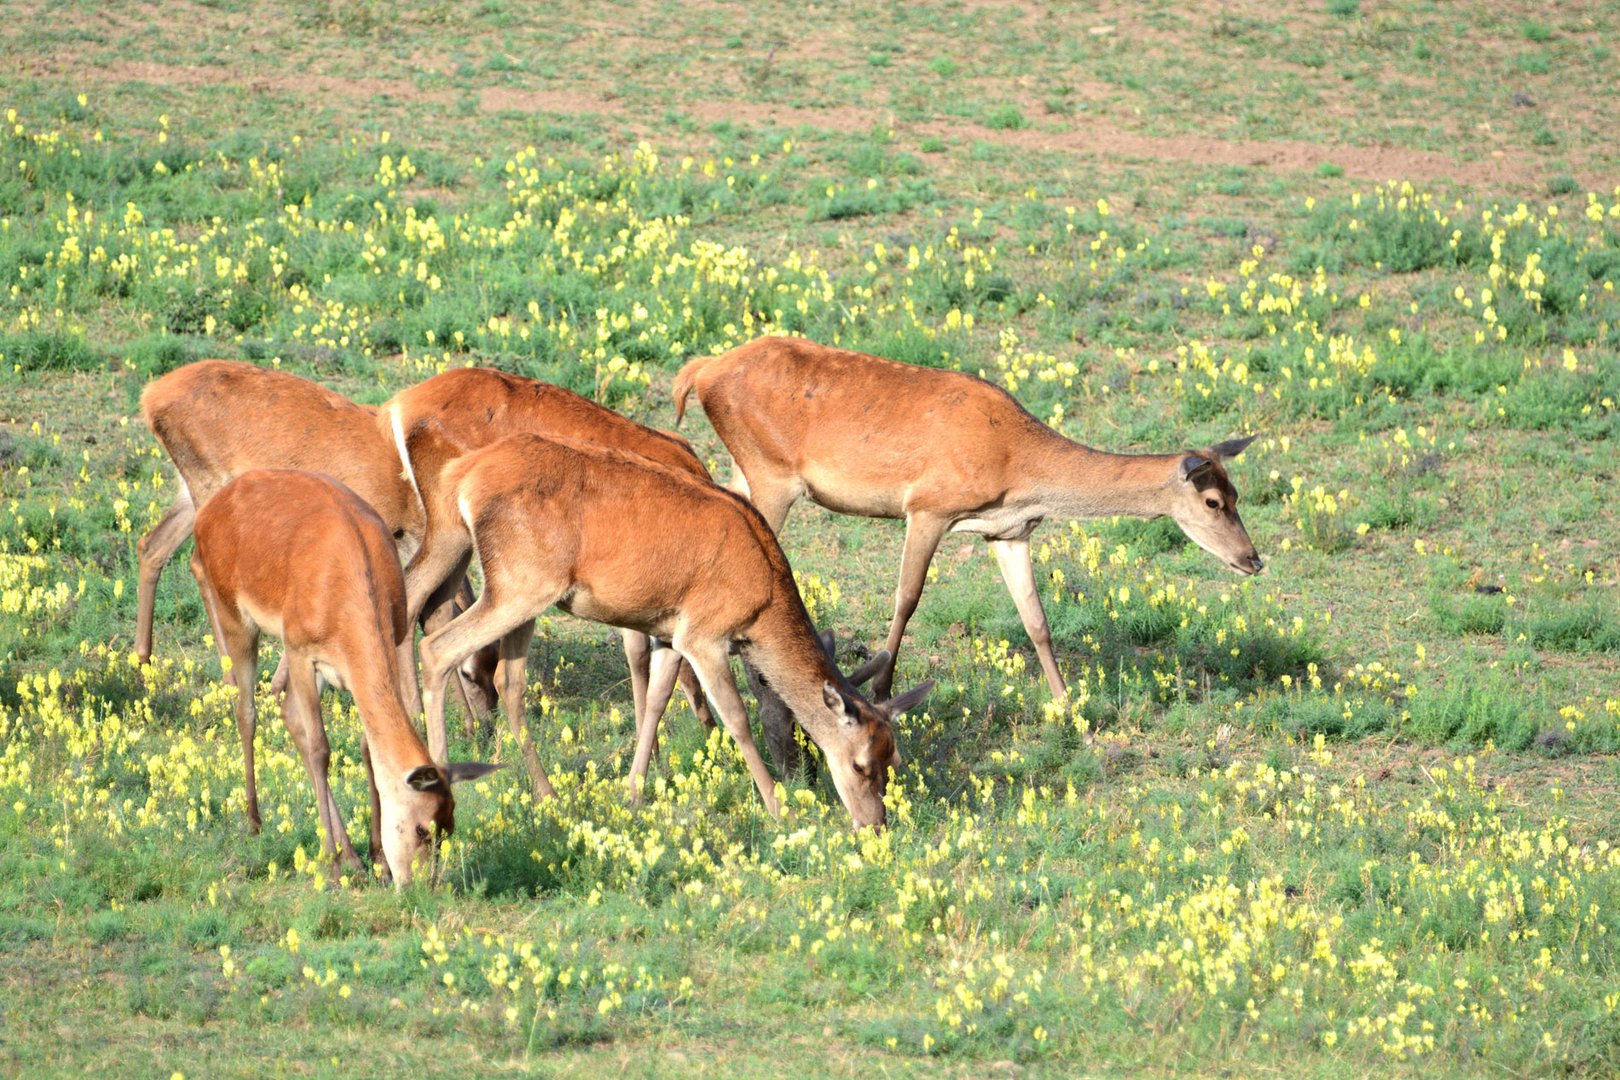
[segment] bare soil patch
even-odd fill
[[[1118,124],[1100,109],[1061,119],[1043,117],[1036,128],[994,129],[963,118],[902,122],[891,108],[841,105],[818,107],[724,97],[683,100],[676,94],[669,104],[707,124],[716,121],[845,132],[867,130],[879,125],[920,140],[926,137],[963,139],[1036,152],[1069,154],[1095,161],[1141,161],[1202,166],[1230,166],[1301,173],[1331,162],[1355,180],[1407,179],[1421,183],[1449,182],[1507,190],[1540,190],[1549,167],[1536,155],[1498,149],[1474,160],[1460,160],[1448,154],[1389,145],[1337,144],[1292,140],[1232,139],[1206,135],[1148,135]],[[424,87],[409,79],[245,70],[237,68],[123,60],[59,52],[36,56],[25,65],[35,75],[105,83],[141,82],[183,89],[230,86],[348,102],[388,99],[404,104],[449,105],[462,99],[466,90]],[[484,112],[536,112],[599,117],[619,121],[637,136],[649,133],[640,117],[608,87],[554,88],[496,85],[476,89],[478,108]],[[1100,105],[1114,88],[1101,83],[1077,88],[1081,97]],[[1600,178],[1577,176],[1587,187],[1601,186]]]

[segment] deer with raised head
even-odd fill
[[[462,456],[512,434],[535,434],[617,449],[709,483],[709,473],[682,436],[649,428],[562,387],[490,368],[465,368],[446,371],[395,395],[378,410],[424,508],[422,543],[405,570],[408,615],[442,605],[464,580],[471,554],[457,535],[465,530],[455,506],[440,497],[443,467]],[[631,673],[635,723],[639,730],[650,694],[666,703],[674,680],[679,676],[696,715],[706,728],[714,725],[706,702],[689,668],[667,649],[653,650],[650,638],[636,629],[624,629],[623,642]],[[516,628],[499,646],[501,661],[497,674],[509,724],[538,795],[552,794],[528,734],[523,705],[526,659],[534,628],[530,625]],[[413,672],[405,699],[413,708],[418,702]],[[437,758],[446,748],[434,742],[430,728],[430,750]]]
[[[204,360],[181,367],[151,382],[140,397],[143,419],[175,465],[180,478],[178,497],[156,526],[139,540],[136,653],[141,664],[151,661],[156,588],[163,568],[192,532],[197,510],[235,477],[258,468],[304,469],[329,475],[359,495],[379,515],[403,558],[412,555],[422,540],[424,521],[418,497],[406,479],[386,427],[379,425],[377,413],[313,381],[244,361]],[[458,690],[472,711],[485,712],[493,702],[493,654],[484,654],[458,680]],[[428,621],[436,629],[451,613],[446,610]]]
[[[674,388],[678,424],[693,391],[733,459],[732,488],[752,500],[774,532],[780,529],[792,504],[803,495],[833,512],[906,520],[906,535],[894,613],[885,646],[889,661],[872,686],[879,701],[890,692],[901,638],[920,597],[931,558],[947,531],[985,536],[1036,651],[1054,697],[1066,694],[1032,568],[1028,537],[1045,517],[1170,516],[1191,539],[1241,575],[1264,568],[1237,512],[1238,494],[1223,465],[1249,445],[1253,436],[1202,449],[1163,454],[1115,454],[1081,446],[1034,418],[1007,392],[973,375],[914,366],[798,339],[766,337],[717,356],[695,359],[679,370]]]
[[[281,637],[289,675],[283,715],[315,788],[325,853],[335,867],[361,868],[328,783],[330,751],[320,707],[320,680],[353,694],[363,728],[362,753],[370,780],[372,859],[383,857],[397,887],[410,882],[416,863],[432,859],[436,844],[455,828],[451,784],[486,774],[496,766],[467,763],[440,765],[429,756],[398,695],[400,645],[408,640],[403,578],[392,533],[370,505],[329,477],[304,471],[264,470],[243,473],[196,511],[193,567],[230,681],[237,689],[236,718],[244,753],[247,813],[252,832],[261,826],[254,762],[256,664],[261,631]]]
[[[727,658],[734,648],[770,687],[824,754],[836,788],[857,827],[884,824],[884,794],[890,769],[900,764],[891,719],[927,696],[931,682],[881,705],[872,705],[837,671],[817,637],[775,537],[751,505],[730,492],[616,450],[519,434],[451,462],[442,472],[440,500],[462,527],[444,538],[479,557],[485,585],[474,607],[422,642],[423,688],[430,734],[442,728],[443,686],[449,672],[474,649],[531,622],[553,604],[574,615],[666,639],[691,664],[726,728],[736,742],[767,809],[780,813],[773,782],[754,743]],[[638,728],[631,792],[639,794],[663,702],[650,701]]]

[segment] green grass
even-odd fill
[[[1071,34],[1009,8],[890,6],[851,20],[768,3],[719,12],[644,4],[535,13],[513,3],[258,5],[264,51],[240,49],[241,4],[228,0],[110,29],[88,6],[18,10],[0,40],[42,63],[1,74],[0,361],[0,1061],[11,1074],[255,1075],[272,1059],[301,1072],[774,1073],[805,1060],[817,1074],[1608,1074],[1620,1067],[1620,999],[1613,998],[1620,659],[1611,461],[1620,433],[1620,248],[1605,67],[1616,31],[1497,12],[1406,2],[1236,14],[1197,6],[1082,19]],[[853,836],[825,778],[789,777],[791,821],[768,820],[732,747],[672,710],[646,811],[628,810],[629,688],[610,634],[556,614],[535,639],[528,718],[562,796],[537,807],[512,768],[458,794],[458,830],[438,889],[324,881],[309,784],[266,695],[258,746],[265,831],[244,833],[239,747],[184,550],[158,589],[158,666],[131,667],[136,541],[173,498],[173,475],[134,412],[146,380],[205,355],[275,364],[373,404],[442,367],[484,362],[559,383],[663,427],[680,363],[778,331],[988,377],[1073,438],[1108,449],[1172,450],[1261,435],[1229,468],[1267,574],[1237,580],[1166,520],[1050,521],[1035,533],[1036,575],[1071,698],[1053,707],[1016,612],[981,544],[948,537],[905,641],[898,685],[938,680],[927,708],[903,720],[894,825],[881,839]],[[782,541],[849,664],[886,633],[902,529],[798,507]],[[329,695],[335,790],[364,849],[364,782],[354,717]],[[511,740],[457,730],[455,751],[514,760]],[[697,412],[682,429],[723,477],[725,452]]]

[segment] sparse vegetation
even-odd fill
[[[8,54],[43,58],[0,75],[0,973],[0,1061],[9,1073],[258,1074],[271,1059],[307,1072],[774,1073],[801,1059],[830,1074],[1233,1072],[1607,1074],[1620,1070],[1616,940],[1620,641],[1612,456],[1620,430],[1620,205],[1608,70],[1614,27],[1568,30],[1537,13],[1333,0],[1310,9],[1123,11],[1059,34],[1038,10],[879,6],[861,17],[778,6],[529,10],[507,2],[254,6],[263,52],[240,49],[240,0],[221,0],[107,28],[101,11],[23,3],[0,26]],[[1071,697],[1055,705],[983,546],[948,537],[909,633],[898,684],[937,678],[928,706],[903,720],[889,832],[855,836],[824,777],[783,777],[792,816],[770,821],[729,743],[672,710],[646,810],[624,801],[632,737],[622,657],[605,632],[553,613],[535,638],[529,720],[561,797],[537,806],[512,768],[462,792],[438,890],[325,879],[309,784],[263,681],[258,766],[265,830],[247,837],[236,730],[195,584],[173,569],[159,588],[159,661],[132,665],[136,542],[174,498],[174,475],[134,413],[145,380],[204,355],[281,365],[370,403],[447,366],[484,362],[560,383],[660,427],[671,425],[670,376],[685,359],[778,331],[984,375],[1069,436],[1108,449],[1166,450],[1261,434],[1232,470],[1267,573],[1240,581],[1165,521],[1049,522],[1034,535],[1037,579]],[[901,529],[803,507],[782,538],[816,622],[837,629],[848,661],[884,636]],[[334,792],[363,839],[366,785],[350,702],[330,694]],[[505,732],[458,733],[457,755],[516,753]],[[682,429],[723,478],[725,455],[698,413]]]

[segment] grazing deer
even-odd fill
[[[353,694],[363,726],[363,757],[371,782],[373,860],[381,853],[397,887],[410,882],[415,862],[433,856],[435,844],[454,829],[453,783],[483,775],[496,766],[465,763],[442,766],[430,759],[398,696],[400,644],[409,641],[402,575],[392,534],[377,513],[355,494],[324,475],[292,470],[250,470],[223,487],[196,512],[193,568],[231,681],[237,688],[236,719],[244,751],[247,812],[252,832],[261,826],[254,763],[256,665],[259,634],[266,630],[282,639],[289,675],[283,715],[314,785],[327,857],[354,870],[360,865],[328,783],[329,747],[320,710],[320,678]]]
[[[408,616],[440,607],[464,580],[471,553],[458,536],[465,528],[453,503],[441,498],[441,473],[447,463],[509,435],[527,433],[619,449],[707,483],[710,474],[681,435],[650,429],[562,387],[489,368],[452,369],[398,393],[379,410],[424,509],[422,543],[405,570]],[[708,728],[714,723],[691,670],[666,650],[652,651],[648,636],[627,628],[622,635],[631,673],[635,722],[639,731],[653,680],[652,696],[665,702],[678,675],[700,721]],[[510,726],[538,795],[552,792],[528,736],[523,704],[524,674],[533,628],[528,626],[500,645],[501,665],[497,675]],[[413,711],[419,702],[413,668],[404,698]],[[438,760],[446,748],[435,743],[430,729],[430,749]]]
[[[520,434],[451,462],[441,474],[441,510],[458,518],[462,527],[443,539],[479,556],[485,586],[475,606],[421,643],[429,735],[442,730],[443,686],[448,673],[477,647],[529,624],[553,604],[574,615],[667,639],[692,666],[738,748],[769,811],[780,812],[772,781],[750,735],[748,720],[727,660],[733,646],[775,693],[825,755],[835,785],[857,828],[885,822],[883,797],[890,768],[899,764],[891,719],[924,698],[932,683],[876,707],[860,696],[834,667],[816,636],[785,558],[766,524],[747,502],[720,488],[617,450]],[[637,794],[648,763],[662,702],[650,702],[640,722],[631,785]]]
[[[141,396],[142,417],[175,465],[181,479],[178,497],[156,526],[138,541],[138,602],[135,651],[141,664],[151,661],[156,587],[163,568],[192,532],[196,511],[236,476],[257,468],[305,469],[330,475],[356,493],[378,513],[405,558],[420,544],[424,525],[418,497],[402,476],[402,465],[375,411],[308,379],[246,362],[203,359],[151,381]],[[493,700],[493,656],[488,654],[458,681],[458,689],[474,711],[486,711]],[[450,612],[445,612],[428,625],[440,625]]]
[[[751,499],[773,531],[780,529],[793,502],[803,495],[829,510],[870,517],[905,518],[907,528],[895,608],[886,644],[888,663],[872,686],[879,701],[890,692],[900,640],[917,604],[932,556],[947,531],[985,536],[1035,648],[1055,698],[1065,694],[1031,564],[1029,536],[1045,517],[1171,516],[1190,538],[1240,574],[1253,574],[1264,568],[1237,512],[1238,495],[1222,463],[1239,454],[1255,437],[1230,440],[1204,450],[1126,456],[1095,450],[1067,439],[1033,417],[1008,393],[972,375],[919,367],[790,338],[765,337],[718,356],[695,359],[679,370],[674,388],[678,424],[693,390],[734,461],[732,487]]]

